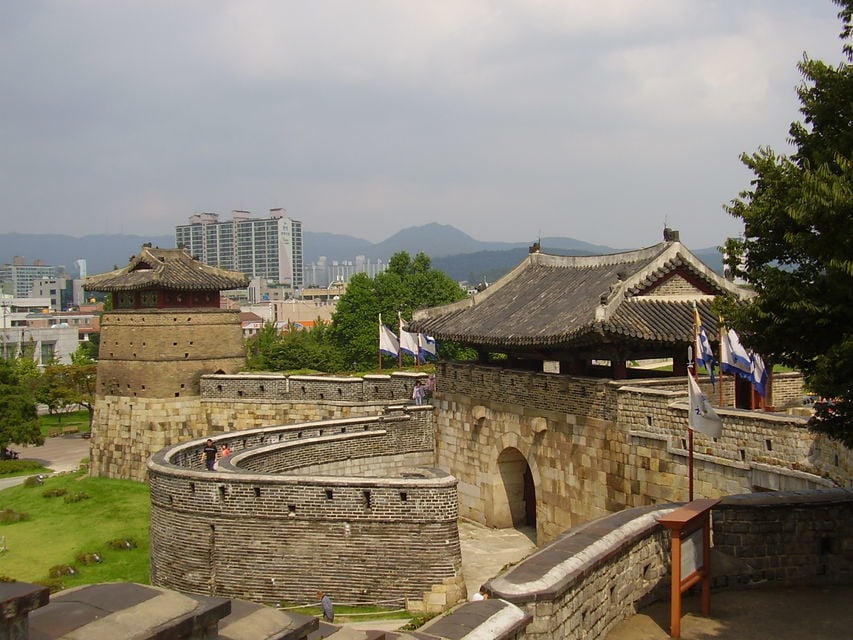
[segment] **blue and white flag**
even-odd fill
[[[436,343],[434,338],[422,333],[418,335],[420,348],[419,351],[421,362],[425,362],[428,359],[436,359],[437,356],[436,351]]]
[[[762,357],[758,354],[754,353],[752,355],[752,362],[751,381],[755,390],[764,398],[766,398],[766,387],[768,379],[768,372]]]
[[[752,367],[752,359],[750,355],[742,345],[737,334],[733,329],[730,329],[721,335],[721,370],[725,373],[742,375],[751,379]]]
[[[719,438],[722,431],[722,420],[716,413],[710,404],[707,398],[702,392],[696,380],[692,375],[688,375],[689,411],[689,428],[695,431],[698,431],[713,438]]]
[[[399,342],[395,334],[385,325],[381,323],[381,317],[380,315],[379,338],[379,348],[380,352],[389,355],[393,357],[397,357],[399,352]]]
[[[406,331],[403,328],[403,321],[401,315],[399,318],[399,339],[400,351],[404,354],[408,355],[420,361],[418,339],[418,334]]]
[[[714,372],[716,361],[711,345],[704,327],[700,326],[696,334],[694,350],[696,364],[705,368],[708,372],[711,384],[714,385],[716,380]]]

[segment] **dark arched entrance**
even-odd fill
[[[498,466],[506,502],[506,524],[515,528],[528,527],[536,528],[536,493],[533,475],[527,461],[520,451],[514,448],[507,448],[498,456]]]

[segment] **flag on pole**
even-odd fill
[[[381,315],[380,313],[379,320],[379,348],[380,352],[393,357],[397,357],[399,352],[399,342],[396,336],[386,325],[382,324]]]
[[[418,335],[419,347],[419,353],[422,363],[429,359],[435,360],[437,356],[436,351],[436,343],[434,338],[422,333]]]
[[[399,317],[399,344],[401,353],[412,357],[419,361],[419,357],[418,334],[405,331],[403,328],[403,322],[401,314]]]
[[[701,432],[713,438],[720,437],[722,429],[722,421],[711,406],[707,398],[702,392],[697,382],[693,376],[688,375],[688,385],[690,413],[689,418],[689,426],[692,430]]]
[[[716,380],[714,372],[715,360],[713,350],[706,332],[702,325],[698,310],[694,303],[694,332],[695,336],[694,343],[695,361],[697,366],[703,366],[708,372],[711,384],[714,385]]]
[[[752,360],[749,354],[742,345],[737,334],[733,329],[729,329],[727,332],[721,333],[721,372],[733,374],[739,374],[751,379],[752,364]]]
[[[752,355],[752,364],[751,379],[754,389],[764,398],[766,398],[766,387],[768,379],[768,372],[762,357],[758,354],[754,353]]]

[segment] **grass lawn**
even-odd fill
[[[48,437],[59,435],[65,430],[74,430],[77,432],[87,432],[90,430],[89,421],[89,414],[87,410],[81,410],[68,413],[60,413],[49,415],[43,415],[39,416],[39,421],[42,435]]]
[[[30,519],[6,524],[0,523],[0,543],[4,537],[6,551],[0,551],[0,574],[21,581],[47,584],[54,588],[63,588],[99,582],[124,581],[149,583],[149,548],[150,499],[148,485],[139,482],[101,478],[91,478],[79,473],[46,478],[43,485],[29,487],[21,485],[0,491],[0,512],[7,510],[28,514]],[[132,539],[137,546],[128,550],[111,549],[108,542],[118,539]],[[50,576],[51,568],[64,565],[74,566],[75,575]],[[103,561],[99,564],[84,565],[78,554],[99,554]],[[89,497],[72,503],[64,497],[82,492]],[[55,497],[43,497],[46,491],[64,489],[66,494]]]

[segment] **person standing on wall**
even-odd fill
[[[321,590],[317,591],[317,597],[321,605],[323,619],[327,622],[332,623],[334,620],[334,611],[332,602],[330,597]]]
[[[217,449],[212,440],[213,439],[208,439],[202,452],[202,459],[204,462],[205,466],[208,471],[213,471],[217,455]]]

